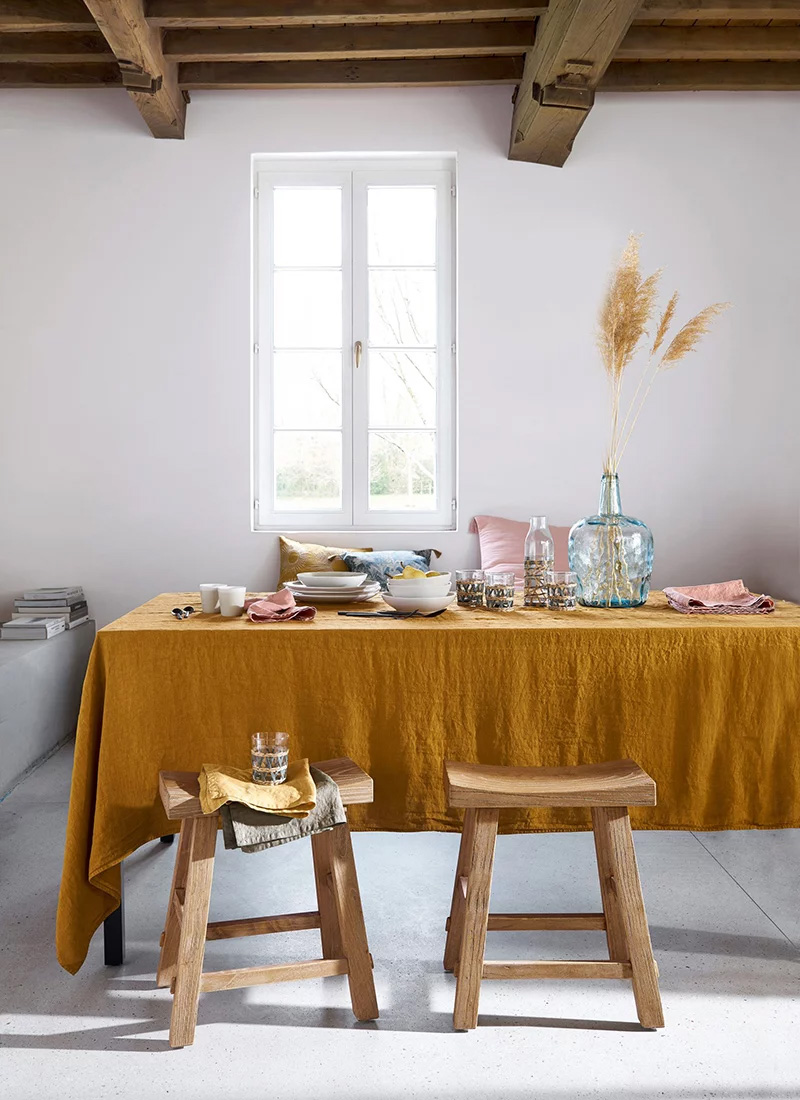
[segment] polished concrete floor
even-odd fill
[[[636,841],[668,1025],[659,1033],[640,1030],[627,982],[491,982],[483,987],[479,1028],[472,1033],[453,1033],[450,1020],[455,981],[441,970],[441,951],[458,838],[440,834],[358,834],[354,841],[382,1015],[377,1023],[356,1024],[350,1011],[345,977],[208,994],[202,999],[195,1046],[174,1052],[167,1046],[170,994],[154,988],[153,976],[175,848],[151,843],[126,862],[128,962],[118,970],[103,967],[101,936],[95,937],[85,966],[74,978],[61,971],[54,958],[53,937],[71,763],[69,747],[52,757],[0,803],[0,1096],[3,1100],[104,1098],[212,1100],[574,1100],[578,1098],[800,1100],[800,832],[639,833]],[[591,911],[600,904],[589,834],[500,837],[492,903],[495,910]],[[220,851],[212,901],[212,920],[314,908],[310,853],[305,841],[253,856]],[[302,932],[209,944],[206,964],[213,968],[318,956],[317,933]],[[494,958],[602,957],[603,933],[489,934],[489,954]]]

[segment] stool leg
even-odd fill
[[[454,1014],[454,1027],[458,1030],[468,1030],[477,1027],[479,1001],[488,919],[493,862],[499,814],[497,809],[468,809],[465,815],[475,815],[471,827],[474,831],[471,856],[467,876],[467,890],[462,937],[459,954]]]
[[[339,927],[339,923],[332,883],[331,835],[334,829],[311,835],[311,842],[317,900],[320,917],[320,931],[323,957],[327,959],[342,958],[344,954]]]
[[[595,807],[591,809],[594,839],[602,902],[606,923],[606,934],[610,960],[620,962],[629,960],[625,928],[618,893],[618,882],[616,877],[611,840],[607,823],[607,810]]]
[[[596,823],[603,838],[602,843],[606,850],[610,877],[616,882],[616,898],[622,920],[628,956],[632,971],[632,983],[639,1021],[645,1028],[659,1028],[665,1026],[658,982],[658,973],[652,950],[627,807],[594,809]]]
[[[349,829],[346,823],[333,828],[326,835],[330,837],[331,877],[344,956],[348,963],[348,977],[352,1006],[355,1017],[361,1021],[377,1019],[379,1014],[372,972],[373,962],[369,950]]]
[[[170,987],[175,974],[180,936],[180,923],[175,909],[174,900],[179,890],[184,895],[189,858],[191,821],[184,821],[181,827],[172,879],[164,930],[161,940],[161,949],[156,979],[157,988]]]
[[[474,837],[474,814],[467,810],[465,816],[462,831],[453,892],[443,963],[445,971],[452,972],[458,959],[463,935],[465,902],[461,879],[468,876]]]
[[[218,819],[216,815],[192,819],[185,896],[177,963],[174,997],[170,1029],[170,1047],[180,1047],[191,1045],[195,1032],[212,882]]]

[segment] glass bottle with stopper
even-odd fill
[[[547,585],[547,576],[554,566],[554,540],[548,527],[546,516],[533,516],[530,522],[530,527],[525,541],[524,558],[524,607],[548,607]]]

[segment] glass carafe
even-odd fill
[[[548,527],[546,516],[533,516],[530,522],[530,527],[525,541],[524,556],[524,606],[528,608],[547,607],[547,574],[554,568],[554,540]]]

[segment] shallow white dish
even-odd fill
[[[456,594],[452,593],[442,596],[422,598],[401,597],[390,594],[384,592],[383,599],[386,603],[397,611],[406,612],[417,611],[430,614],[448,607],[456,598]]]
[[[300,584],[289,582],[286,586],[292,593],[297,603],[311,603],[315,604],[360,602],[371,599],[380,592],[380,586],[376,583],[355,588],[323,589],[314,590]]]
[[[323,588],[347,588],[361,586],[368,576],[363,573],[327,571],[318,571],[316,572],[304,572],[296,574],[300,583],[310,587]]]

